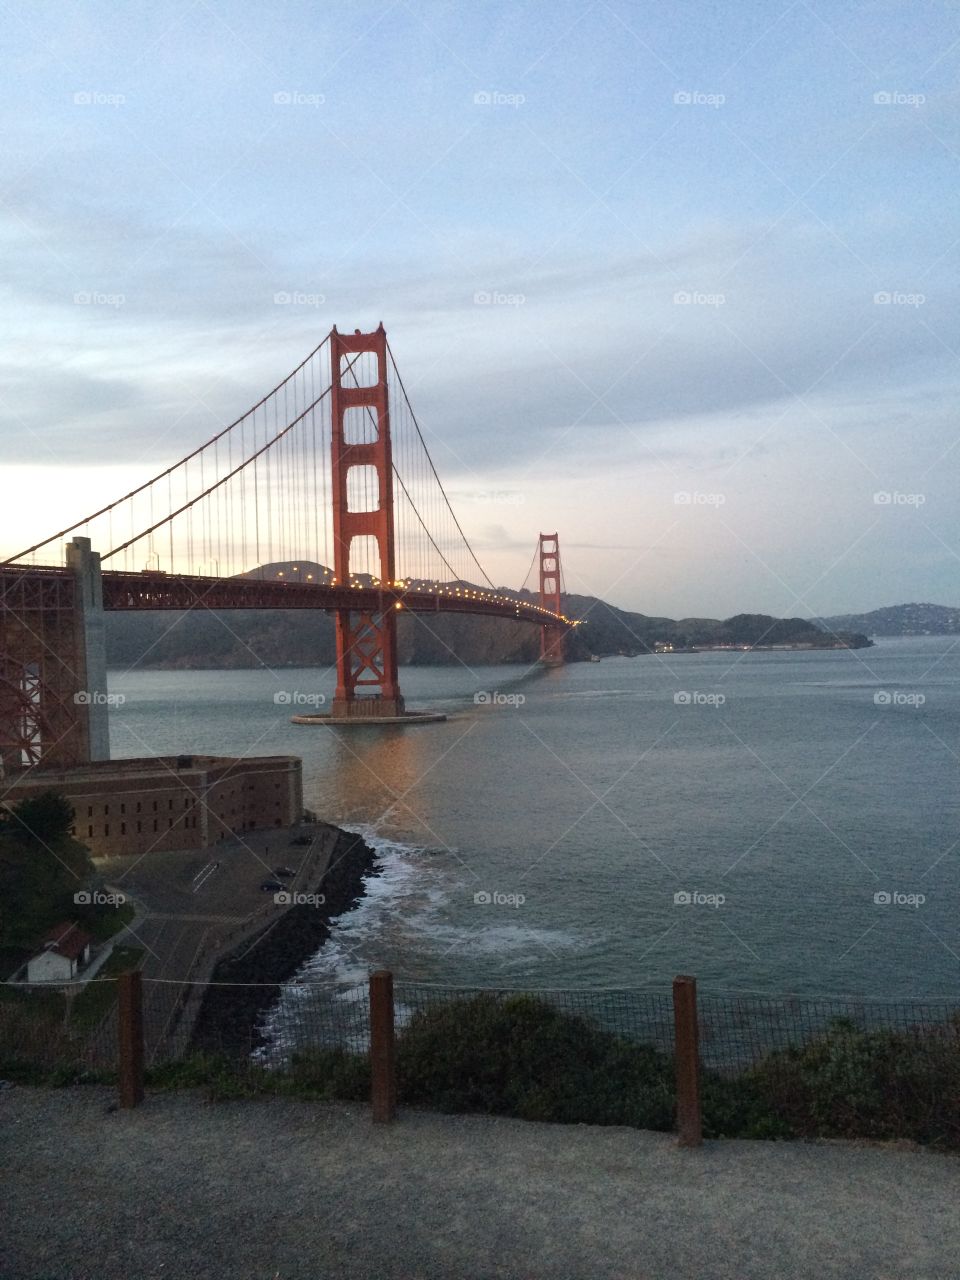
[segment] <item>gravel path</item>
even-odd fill
[[[681,1152],[669,1136],[634,1131],[404,1112],[396,1125],[375,1130],[364,1107],[277,1100],[211,1104],[192,1094],[153,1096],[137,1112],[112,1112],[113,1091],[93,1088],[49,1091],[14,1088],[0,1093],[0,1168],[3,1180],[0,1250],[1,1280],[317,1280],[341,1276],[377,1280],[648,1280],[652,1279],[807,1280],[955,1280],[960,1274],[960,1160],[921,1152],[844,1144],[708,1143],[701,1151]]]

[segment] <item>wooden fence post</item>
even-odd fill
[[[702,1136],[696,978],[681,974],[673,980],[673,994],[675,1033],[675,1055],[678,1143],[679,1147],[695,1147],[702,1144]]]
[[[394,1118],[396,1107],[396,1090],[394,1028],[393,976],[389,971],[381,970],[369,975],[371,1088],[372,1116],[374,1124],[390,1123]]]
[[[142,1102],[144,1097],[144,1049],[142,983],[140,970],[133,970],[121,974],[118,979],[118,1038],[119,1104],[121,1108],[134,1108]]]

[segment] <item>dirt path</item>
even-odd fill
[[[844,1144],[709,1143],[700,1151],[682,1153],[668,1136],[623,1130],[405,1112],[394,1126],[374,1130],[365,1108],[276,1100],[212,1105],[187,1094],[154,1096],[137,1112],[111,1112],[112,1092],[98,1089],[43,1091],[15,1088],[0,1093],[0,1161],[5,1183],[0,1229],[0,1272],[5,1280],[139,1280],[188,1275],[193,1280],[315,1280],[344,1277],[379,1280],[748,1280],[955,1280],[960,1271],[960,1159],[920,1152]]]

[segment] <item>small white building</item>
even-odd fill
[[[27,982],[66,982],[75,978],[80,970],[89,962],[91,937],[75,923],[64,922],[50,929],[41,941],[41,949],[28,961]]]

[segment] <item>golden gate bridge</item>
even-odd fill
[[[407,714],[398,680],[396,630],[399,611],[485,614],[538,624],[541,660],[551,666],[563,661],[563,635],[573,623],[564,615],[558,534],[540,534],[531,568],[539,561],[538,593],[497,590],[478,559],[444,490],[381,324],[373,333],[330,333],[287,377],[243,415],[171,466],[104,507],[0,562],[0,764],[4,772],[37,766],[61,768],[109,757],[103,610],[321,609],[335,613],[337,679],[330,719],[339,722],[403,719]],[[294,565],[294,576],[266,565]]]

